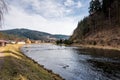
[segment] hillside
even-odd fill
[[[59,39],[65,39],[69,37],[70,36],[62,35],[55,35],[48,33],[38,31],[26,29],[13,29],[9,30],[6,30],[0,31],[1,33],[8,34],[15,35],[19,37],[29,38],[35,40],[44,40],[52,38]]]
[[[108,46],[120,48],[120,0],[102,0],[102,2],[98,1],[100,0],[95,0],[93,1],[91,0],[89,9],[90,15],[86,17],[82,20],[79,22],[77,27],[74,31],[73,35],[70,38],[74,43],[88,45],[93,45]]]
[[[7,34],[2,32],[0,32],[0,39],[3,40],[25,40],[27,38],[24,37],[11,34]]]
[[[57,39],[69,39],[69,36],[65,35],[57,34],[52,36],[55,37]]]

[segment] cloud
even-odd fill
[[[66,2],[64,2],[64,5],[70,7],[68,6],[72,6],[76,3],[72,0],[66,0]]]
[[[47,19],[39,15],[35,14],[29,14],[27,13],[23,10],[19,8],[13,7],[15,6],[10,6],[11,8],[10,13],[5,16],[6,28],[10,27],[9,28],[9,29],[14,28],[26,28],[36,30],[43,31],[55,34],[72,34],[71,30],[72,30],[75,28],[73,27],[77,25],[76,24],[73,18],[67,17],[58,19],[54,19],[50,20],[52,19]]]
[[[81,2],[79,1],[70,0],[66,0],[64,3],[65,6],[70,7],[81,8],[82,6]]]
[[[82,4],[79,0],[77,3],[77,8],[81,8],[82,6]]]
[[[68,15],[72,15],[70,14],[76,12],[75,9],[82,7],[81,2],[79,1],[75,2],[77,1],[71,0],[14,0],[10,1],[12,0],[7,0],[10,4],[11,6],[11,4],[17,7],[21,7],[22,8],[29,13],[33,13],[34,15],[34,13],[39,14],[45,17],[50,18],[63,17]]]
[[[79,15],[74,15],[79,12],[76,10],[82,7],[81,2],[82,1],[68,0],[7,0],[7,1],[9,5],[9,12],[5,17],[5,29],[18,28],[26,28],[41,31],[47,32],[55,34],[65,34],[70,35],[77,26],[78,21],[88,14],[86,13]]]

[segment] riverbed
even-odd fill
[[[44,67],[48,69],[53,71],[54,73],[58,74],[64,78],[64,79],[69,80],[120,80],[120,52],[118,51],[109,50],[95,49],[84,49],[80,47],[70,47],[60,46],[52,44],[34,44],[30,45],[25,45],[22,49],[22,50],[24,54],[38,62],[40,64],[44,65]]]

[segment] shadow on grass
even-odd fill
[[[6,53],[10,53],[20,56],[18,57],[22,57],[22,59],[19,59],[12,56],[5,56],[0,58],[0,60],[4,58],[4,62],[1,68],[0,73],[0,80],[62,80],[61,76],[60,78],[59,75],[53,74],[52,72],[50,73],[47,69],[46,71],[43,67],[45,66],[42,67],[38,64],[36,63],[32,60],[31,60],[23,55],[23,56],[20,55],[14,52],[10,51],[3,51]]]
[[[22,58],[23,56],[24,55],[20,54],[22,52],[16,51],[17,52],[10,50],[6,50],[1,52],[4,54],[5,53],[10,53]]]

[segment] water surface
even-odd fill
[[[41,44],[39,45],[28,45],[22,48],[22,50],[24,53],[26,55],[30,57],[36,61],[40,64],[44,65],[45,67],[46,68],[51,70],[55,73],[59,74],[64,78],[67,80],[120,80],[120,52],[118,51],[103,50],[89,49],[84,49],[76,47],[71,47],[59,46],[51,44]]]

